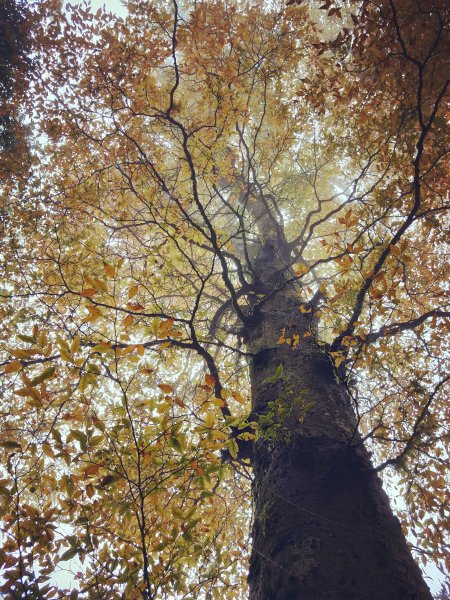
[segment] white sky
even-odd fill
[[[100,8],[105,8],[109,12],[111,12],[121,16],[126,16],[126,12],[127,12],[122,3],[121,0],[87,0],[87,3],[91,5],[93,12],[95,12]],[[64,0],[63,4],[80,4],[82,3],[75,0]]]

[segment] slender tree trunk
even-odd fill
[[[390,600],[431,599],[431,595],[409,550],[397,519],[391,511],[387,497],[356,431],[355,417],[344,386],[337,380],[329,356],[315,343],[310,331],[311,322],[308,315],[299,313],[300,301],[293,288],[285,286],[283,290],[272,295],[262,306],[257,323],[248,328],[248,345],[254,356],[251,372],[254,417],[258,419],[262,433],[254,448],[254,502],[253,549],[249,574],[250,600]],[[287,327],[286,336],[295,333],[300,336],[297,348],[277,343],[283,327]],[[265,279],[268,287],[275,283],[273,273]]]

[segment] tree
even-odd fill
[[[445,429],[449,314],[445,117],[449,8],[438,0],[422,5],[411,0],[359,4],[356,8],[327,0],[321,7],[297,1],[289,6],[210,1],[179,5],[129,0],[127,20],[77,6],[62,14],[56,1],[39,3],[33,41],[37,64],[31,84],[34,130],[41,133],[32,178],[15,198],[10,192],[2,258],[4,274],[2,314],[3,422],[0,445],[4,455],[0,494],[2,499],[4,592],[6,598],[242,598],[246,593],[246,561],[250,550],[249,591],[250,599],[431,598],[376,473],[393,472],[407,504],[398,511],[423,560],[445,560],[445,470],[448,463]],[[64,564],[75,570],[78,587],[70,592],[50,578]],[[246,535],[252,510],[252,537]]]
[[[20,0],[4,0],[0,6],[0,177],[10,184],[21,185],[22,180],[26,178],[29,168],[30,159],[27,142],[26,129],[23,124],[20,108],[20,101],[25,91],[28,81],[27,75],[31,68],[31,61],[29,55],[30,45],[29,33],[31,27],[30,14]],[[3,215],[3,204],[0,209]]]
[[[0,52],[0,95],[2,102],[2,112],[0,116],[0,143],[2,148],[11,148],[15,143],[13,106],[8,105],[14,96],[14,92],[20,81],[26,81],[26,77],[18,78],[17,73],[23,71],[27,61],[27,41],[24,10],[22,5],[11,0],[6,0],[0,7],[0,31],[1,35]]]

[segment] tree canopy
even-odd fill
[[[44,0],[30,7],[30,54],[34,66],[13,96],[29,132],[29,153],[20,168],[10,170],[2,188],[1,378],[0,489],[2,592],[5,598],[241,598],[245,596],[251,513],[251,465],[244,448],[261,435],[262,425],[252,420],[247,365],[252,355],[246,343],[246,326],[287,281],[296,285],[299,313],[310,316],[310,330],[300,332],[288,321],[279,332],[278,344],[300,349],[312,337],[334,361],[336,375],[349,390],[359,429],[377,469],[392,479],[405,498],[397,507],[402,524],[422,563],[448,561],[448,498],[444,487],[448,458],[449,259],[447,174],[449,9],[445,0],[306,3],[216,1],[192,2],[128,0],[126,20],[79,4],[62,9],[56,0]],[[257,260],[274,260],[268,239],[283,240],[282,281],[260,279]],[[54,578],[67,567],[74,571],[72,592]]]

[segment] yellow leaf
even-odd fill
[[[106,343],[101,343],[92,347],[91,352],[94,353],[106,353],[110,351],[112,349],[110,344]]]
[[[236,459],[238,454],[239,450],[238,444],[234,438],[230,438],[227,444],[228,451],[232,457],[232,458]]]
[[[23,397],[31,396],[34,400],[36,400],[40,402],[41,400],[41,396],[39,392],[36,388],[29,387],[25,387],[14,391],[14,394]]]
[[[139,285],[134,285],[129,288],[128,297],[130,299],[137,295],[137,294],[139,290]]]
[[[116,352],[118,356],[126,356],[133,353],[134,351],[134,345],[130,345],[125,348],[121,349],[119,347]]]
[[[39,351],[37,350],[32,349],[28,350],[18,349],[14,349],[16,350],[11,350],[10,353],[15,357],[19,359],[26,359],[31,357],[34,355],[39,353]]]
[[[55,458],[55,455],[51,447],[48,443],[43,443],[42,446],[42,450],[44,453],[45,454],[51,458]]]
[[[97,289],[101,291],[106,292],[108,291],[108,287],[106,282],[101,280],[97,278],[94,278],[93,280]]]
[[[70,353],[72,354],[77,353],[80,349],[80,339],[78,335],[77,334],[74,338],[70,347]]]
[[[102,315],[102,313],[100,309],[97,306],[91,305],[87,306],[86,307],[86,308],[92,317],[98,317]]]
[[[168,332],[168,333],[171,337],[175,337],[175,338],[184,336],[183,335],[183,333],[177,330],[173,330],[173,329]]]
[[[174,320],[171,318],[162,321],[158,324],[157,333],[159,337],[164,337],[167,335],[171,328],[173,324]]]
[[[210,428],[214,427],[216,420],[216,416],[214,412],[210,412],[206,415],[204,423],[205,427]]]
[[[70,352],[66,351],[65,349],[61,348],[60,351],[60,357],[64,360],[68,362],[72,362],[72,360],[73,360],[71,355]]]
[[[239,403],[244,404],[246,403],[246,401],[244,397],[238,392],[232,392],[232,394],[233,398],[239,402]]]
[[[104,271],[106,275],[107,276],[112,278],[115,276],[116,272],[115,268],[113,266],[106,263],[104,263]]]
[[[54,375],[55,371],[55,367],[48,367],[50,368],[45,369],[42,373],[34,378],[30,383],[31,386],[35,386],[40,384]]]
[[[340,365],[345,359],[345,354],[344,356],[341,352],[337,351],[338,352],[330,352],[331,357],[332,356],[335,368],[338,368]]]
[[[227,405],[226,401],[220,398],[213,398],[211,401],[211,403],[220,408],[227,406]]]

